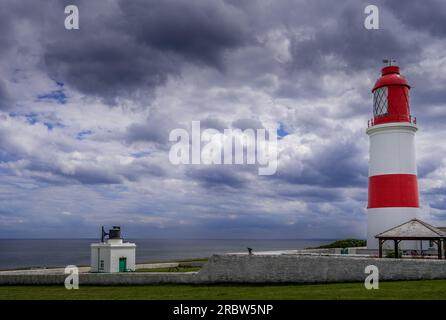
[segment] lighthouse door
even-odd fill
[[[126,258],[124,257],[120,258],[119,259],[119,272],[125,272],[127,268],[126,267]]]

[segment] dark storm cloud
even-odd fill
[[[244,186],[246,181],[241,172],[234,170],[235,166],[231,166],[231,168],[227,166],[208,166],[210,167],[203,166],[199,167],[195,166],[190,168],[186,172],[187,176],[200,182],[206,187],[219,188],[226,188],[228,187],[238,189]]]
[[[312,73],[324,73],[337,70],[341,70],[352,73],[362,69],[367,69],[380,63],[383,57],[398,57],[398,60],[404,60],[413,59],[420,50],[419,44],[404,42],[404,39],[397,34],[393,33],[390,27],[377,30],[368,30],[363,27],[365,16],[363,12],[365,5],[359,3],[346,7],[339,13],[334,13],[337,17],[335,25],[326,25],[322,24],[315,28],[315,34],[308,39],[300,40],[294,36],[291,40],[291,53],[293,57],[293,67],[299,70],[311,70]],[[326,58],[334,58],[333,63],[327,65]],[[380,23],[385,25],[384,20]],[[342,7],[343,3],[338,3]]]
[[[149,91],[155,87],[164,84],[169,75],[179,76],[184,63],[192,63],[214,68],[222,69],[224,65],[223,61],[225,52],[243,45],[247,40],[241,12],[221,1],[210,2],[198,1],[119,1],[119,6],[107,16],[82,15],[90,9],[88,2],[80,2],[81,30],[71,31],[62,30],[47,41],[45,48],[45,63],[51,75],[57,79],[75,87],[85,93],[102,97],[111,102],[118,97],[128,97],[138,89]]]
[[[4,81],[0,79],[0,110],[2,110],[11,109],[12,105],[12,98],[8,90]]]
[[[105,3],[90,1],[73,1],[80,6],[81,18],[81,30],[69,31],[62,28],[51,28],[44,33],[44,59],[47,70],[54,78],[64,81],[85,93],[105,97],[109,103],[118,97],[127,97],[140,88],[149,93],[154,87],[164,84],[169,76],[180,76],[184,63],[192,63],[225,70],[225,54],[244,45],[252,44],[259,33],[282,25],[289,29],[290,51],[293,60],[286,67],[288,71],[305,72],[308,79],[305,90],[300,91],[293,87],[287,89],[288,81],[284,81],[280,89],[284,93],[293,91],[312,95],[320,94],[317,80],[320,75],[340,69],[354,72],[361,68],[367,68],[378,63],[382,57],[393,56],[403,60],[408,56],[413,56],[420,50],[416,44],[405,42],[388,28],[375,31],[364,30],[364,4],[348,1],[330,7],[324,2],[281,2],[273,5],[267,10],[259,10],[254,3],[245,2],[201,1],[170,0],[166,1],[119,1],[117,6],[106,7]],[[54,8],[46,7],[51,13],[45,14],[53,24],[60,24],[63,3],[57,3]],[[314,29],[314,34],[308,39],[302,40],[292,31],[293,27],[305,27],[306,23]],[[273,62],[250,73],[252,85],[258,76],[272,67]],[[330,57],[334,57],[343,63],[334,62],[327,66],[326,59]],[[290,74],[281,74],[281,77],[293,79]],[[36,6],[36,16],[42,16],[40,11]],[[315,26],[314,15],[320,23]],[[331,24],[322,23],[331,19]]]
[[[239,119],[233,122],[232,125],[233,128],[237,128],[243,130],[243,131],[247,129],[263,129],[264,127],[260,121],[255,119],[251,119],[244,118],[240,119]]]
[[[219,131],[222,132],[226,129],[228,128],[228,126],[225,122],[220,119],[213,117],[208,117],[200,121],[200,126],[201,130],[210,129],[214,129]]]
[[[162,148],[167,146],[170,131],[176,128],[180,128],[179,124],[175,123],[168,115],[155,112],[153,114],[149,115],[145,123],[139,124],[133,124],[128,127],[125,134],[125,140],[127,143],[140,142],[153,142],[158,144]]]
[[[348,141],[335,143],[325,146],[321,146],[313,147],[313,152],[311,156],[303,160],[303,169],[296,172],[295,168],[296,166],[292,161],[284,166],[279,165],[277,177],[292,184],[298,184],[314,186],[331,187],[366,187],[367,183],[367,163],[361,159],[362,154],[354,141]]]
[[[409,80],[414,80],[414,86],[411,90],[410,98],[411,106],[411,113],[417,117],[417,122],[421,130],[430,129],[443,129],[446,121],[446,96],[443,88],[433,88],[434,86],[438,86],[438,82],[433,84],[425,78],[417,77],[421,79],[416,79],[409,78]]]
[[[427,79],[411,79],[414,80],[410,83],[414,83],[414,90],[412,90],[413,94],[411,94],[411,102],[415,107],[418,105],[427,105],[431,106],[434,105],[443,104],[446,102],[446,98],[444,94],[444,88],[432,88],[429,83],[423,84],[418,82],[427,82]],[[421,84],[421,86],[417,85]]]
[[[13,31],[12,20],[7,10],[1,10],[0,13],[0,31],[1,29],[0,36],[0,53],[5,53],[14,43]]]
[[[136,160],[132,165],[120,165],[116,164],[112,167],[107,168],[92,164],[88,162],[76,166],[69,173],[58,165],[47,164],[36,159],[21,169],[26,169],[26,175],[30,175],[35,180],[46,184],[57,185],[67,185],[79,183],[86,185],[112,185],[121,184],[127,181],[137,181],[144,177],[162,177],[166,175],[166,170],[158,165]],[[2,159],[2,152],[0,152],[0,159]]]
[[[443,197],[443,198],[436,201],[431,201],[430,203],[430,207],[432,208],[446,211],[446,198]]]
[[[418,162],[418,174],[419,178],[423,178],[427,177],[430,173],[434,172],[437,168],[441,167],[442,159],[443,161],[442,157],[431,157],[424,159],[420,159]]]
[[[419,31],[426,31],[435,36],[442,37],[442,38],[446,36],[446,2],[442,0],[429,0],[425,1],[406,1],[403,3],[396,1],[385,1],[385,7],[390,9],[396,18],[403,22],[407,28]]]
[[[246,27],[243,22],[244,18],[243,13],[222,1],[177,0],[157,1],[137,0],[139,1],[120,1],[120,6],[125,20],[129,27],[130,32],[135,35],[137,41],[159,50],[176,53],[188,59],[221,68],[223,54],[225,50],[237,48],[246,42]]]
[[[300,190],[295,190],[295,188],[290,188],[288,187],[277,191],[277,195],[285,198],[292,199],[298,199],[306,202],[313,203],[320,203],[326,201],[332,202],[336,202],[344,200],[344,196],[342,190],[330,188],[307,188]]]
[[[123,182],[122,178],[121,178],[114,172],[107,172],[106,170],[102,170],[97,168],[79,168],[71,175],[67,175],[67,177],[74,179],[78,181],[83,184],[119,184]]]
[[[41,161],[38,159],[33,159],[24,168],[35,180],[56,185],[59,184],[69,184],[74,182],[88,185],[105,184],[119,184],[123,182],[123,177],[115,170],[110,170],[89,164],[76,166],[69,174],[59,166],[61,165]]]
[[[438,187],[427,190],[421,190],[421,198],[429,203],[429,206],[434,209],[437,209],[444,212],[439,214],[441,214],[446,215],[446,187]]]
[[[249,76],[246,80],[253,86],[263,87],[259,83],[260,75],[269,73],[277,75],[281,80],[274,94],[279,97],[302,98],[327,97],[332,94],[323,83],[323,77],[339,74],[355,74],[366,70],[375,74],[383,58],[390,57],[396,58],[402,65],[406,65],[417,60],[423,47],[421,43],[408,34],[401,35],[400,30],[396,29],[394,20],[381,2],[377,3],[380,9],[380,30],[365,30],[364,25],[364,9],[369,3],[362,1],[343,1],[333,4],[327,1],[281,1],[269,3],[262,3],[261,7],[254,2],[246,1],[242,2],[232,1],[234,5],[251,14],[249,15],[254,35],[261,38],[270,32],[280,32],[283,38],[290,42],[287,52],[290,56],[289,60],[279,63],[272,57],[269,61],[262,60],[262,54],[252,55],[251,59],[242,67]],[[369,91],[363,91],[362,96],[366,97]],[[280,43],[270,45],[280,47]],[[355,88],[354,82],[351,88]]]
[[[127,39],[116,41],[117,37],[96,36],[92,35],[84,38],[73,37],[52,43],[48,45],[45,60],[51,75],[55,78],[75,87],[83,93],[102,97],[110,102],[117,97],[128,97],[135,89],[145,87],[148,91],[165,82],[168,75],[178,74],[178,61],[150,48],[140,46]],[[70,38],[74,41],[69,41]]]
[[[294,239],[309,239],[338,238],[340,233],[343,236],[357,235],[358,232],[347,223],[338,221],[334,218],[329,218],[315,222],[315,218],[313,214],[305,216],[301,216],[293,222],[286,222],[282,216],[269,213],[269,214],[256,213],[255,215],[243,214],[241,208],[233,213],[237,216],[230,219],[226,217],[222,216],[202,221],[198,221],[196,229],[192,231],[191,236],[198,234],[204,238],[203,231],[208,237],[215,238],[232,238],[245,239],[252,235],[260,235],[253,238],[268,239],[279,239],[283,238]],[[255,241],[251,241],[247,239],[246,241],[256,250]],[[246,245],[245,248],[240,248],[239,252],[246,249]],[[317,212],[310,209],[309,212]]]

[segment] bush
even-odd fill
[[[388,253],[387,253],[385,257],[388,258],[395,258],[395,253],[396,252],[392,251]],[[398,258],[402,258],[402,250],[399,250],[398,253]]]
[[[324,245],[317,247],[318,249],[335,248],[339,248],[358,247],[362,247],[366,246],[366,240],[356,239],[346,239],[342,240],[338,240],[334,242],[327,245]]]

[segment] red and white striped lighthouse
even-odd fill
[[[378,241],[374,236],[380,233],[416,217],[419,210],[419,201],[414,139],[417,130],[416,119],[411,116],[409,102],[409,93],[410,87],[406,79],[400,75],[399,66],[391,65],[391,60],[381,71],[381,76],[376,82],[372,90],[373,94],[373,118],[370,122],[367,130],[370,140],[368,207],[367,247],[373,249],[378,248]]]

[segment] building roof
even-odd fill
[[[395,239],[402,238],[418,238],[422,239],[439,238],[446,238],[446,231],[440,229],[420,220],[416,219],[412,219],[402,224],[385,231],[375,236],[375,238],[391,238]]]

